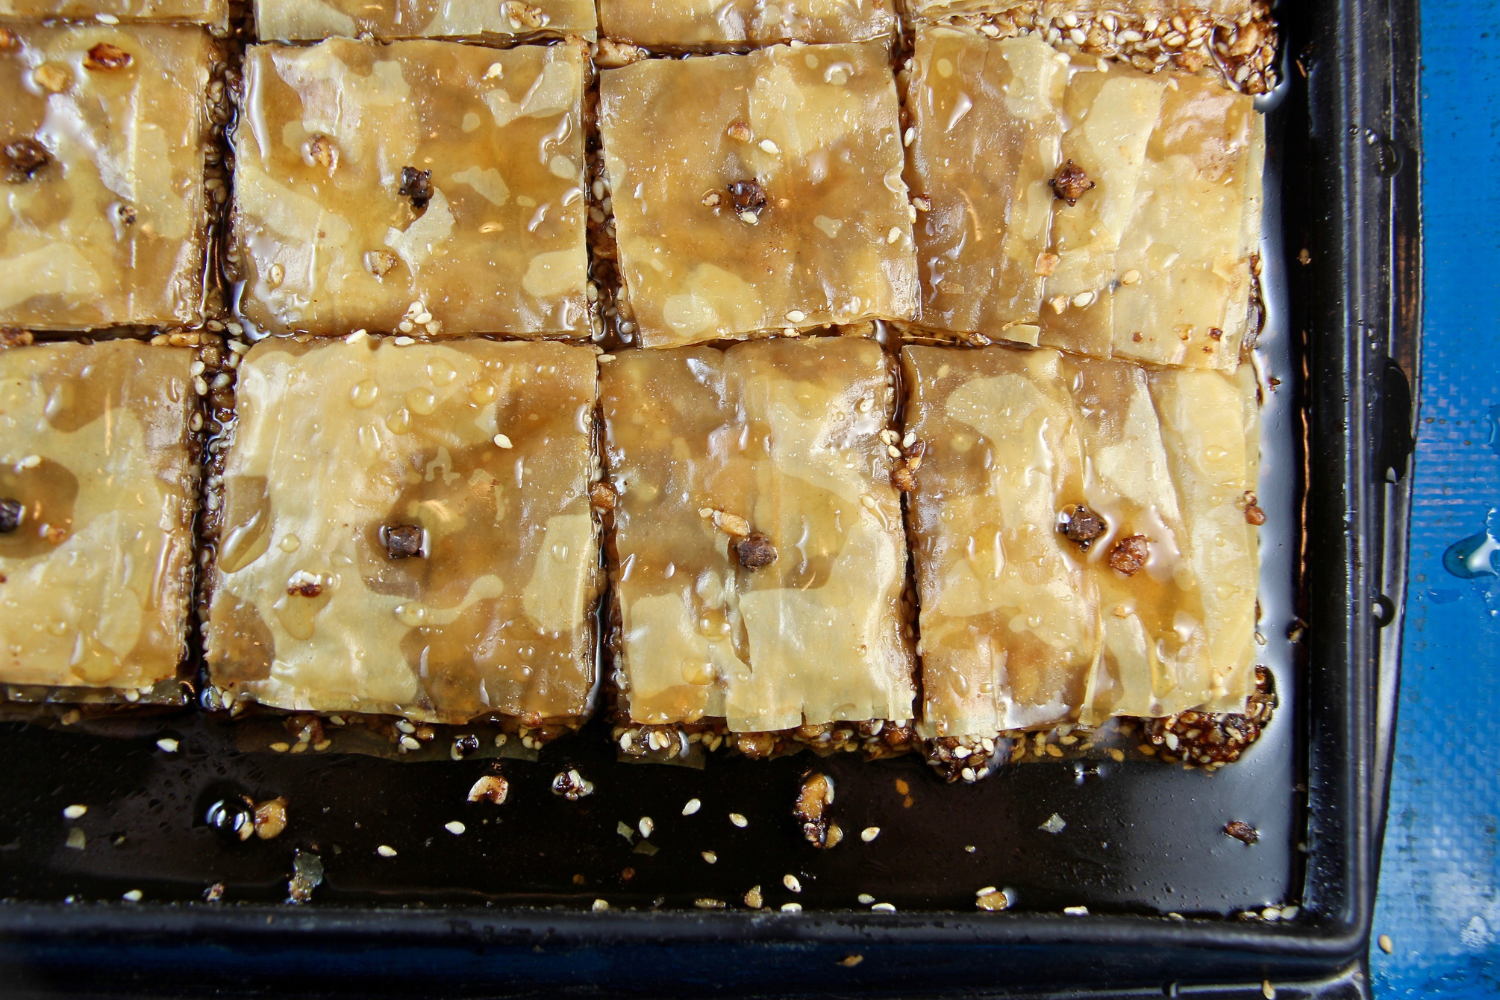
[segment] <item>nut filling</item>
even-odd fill
[[[734,547],[741,565],[750,570],[754,570],[768,566],[777,560],[777,552],[769,537],[763,533],[757,531],[750,534],[737,542]]]
[[[129,66],[133,61],[131,55],[118,46],[105,42],[101,42],[90,48],[84,64],[88,69],[97,71],[101,70],[110,71],[122,69]]]
[[[0,534],[9,534],[15,532],[20,526],[24,517],[24,504],[14,499],[6,498],[0,500]]]
[[[1142,535],[1131,535],[1118,541],[1110,551],[1108,559],[1110,566],[1118,572],[1127,576],[1132,576],[1146,566],[1149,556],[1149,550],[1147,538]]]

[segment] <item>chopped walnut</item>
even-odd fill
[[[119,202],[115,208],[116,216],[122,225],[129,226],[134,225],[137,220],[137,212],[134,206],[127,202]]]
[[[1088,551],[1094,540],[1104,533],[1107,529],[1103,520],[1086,506],[1079,504],[1064,512],[1064,519],[1059,526],[1068,539],[1076,544],[1084,552]]]
[[[84,62],[85,67],[91,70],[104,70],[111,71],[125,68],[131,64],[132,56],[121,48],[110,43],[101,42],[90,48],[87,57]]]
[[[828,807],[834,802],[834,785],[831,777],[822,773],[811,773],[804,778],[792,813],[801,821],[804,838],[818,848],[833,848],[842,838],[842,832],[838,825],[830,822],[828,816]]]
[[[1248,490],[1245,494],[1245,506],[1244,510],[1246,522],[1255,526],[1259,526],[1265,524],[1266,516],[1264,510],[1258,506],[1258,494]]]
[[[1064,165],[1059,168],[1049,183],[1058,199],[1064,200],[1071,206],[1076,205],[1077,201],[1082,195],[1096,186],[1083,169],[1077,166],[1070,158]]]
[[[1038,256],[1034,269],[1034,273],[1039,276],[1051,276],[1060,262],[1060,255],[1044,252]]]
[[[1011,901],[1007,893],[1002,890],[992,890],[976,896],[976,907],[983,910],[994,912],[1002,911],[1009,908]]]
[[[601,37],[595,46],[593,61],[598,68],[620,68],[639,61],[647,57],[646,52],[635,45]]]
[[[0,327],[0,349],[21,346],[26,346],[32,344],[34,340],[33,334],[29,331],[13,328]]]
[[[708,516],[715,528],[736,539],[743,538],[751,534],[750,525],[746,519],[738,515],[714,509],[705,508],[708,512]]]
[[[282,833],[288,822],[286,807],[287,803],[285,798],[280,797],[258,804],[254,811],[254,832],[259,839],[273,839]]]
[[[1250,696],[1244,713],[1210,713],[1189,711],[1165,718],[1146,720],[1146,732],[1160,759],[1181,761],[1185,763],[1217,765],[1236,761],[1247,747],[1256,741],[1274,714],[1277,700],[1269,671],[1258,665],[1255,669],[1256,689]]]
[[[31,138],[23,138],[6,144],[3,149],[7,181],[12,184],[21,183],[31,179],[36,173],[51,161],[51,154],[41,143]]]
[[[720,192],[716,191],[710,191],[705,194],[702,199],[702,203],[705,207],[712,208],[717,208],[722,202],[723,198]]]
[[[24,517],[24,504],[14,499],[6,498],[0,500],[0,534],[9,534],[15,532],[20,526]]]
[[[327,170],[331,170],[337,165],[338,151],[332,139],[322,133],[314,133],[304,146],[304,157],[307,163],[320,166]]]
[[[515,26],[535,30],[545,27],[550,21],[550,16],[540,8],[517,0],[506,0],[502,5],[502,9],[509,21]]]
[[[395,525],[384,529],[384,542],[390,560],[402,559],[421,555],[423,543],[423,528],[413,525]]]
[[[68,90],[72,84],[72,74],[65,65],[49,62],[37,67],[33,72],[33,79],[41,89],[49,93],[62,93]]]
[[[777,552],[769,537],[759,531],[750,533],[735,544],[735,550],[741,565],[750,570],[762,568],[776,562]]]
[[[1248,845],[1258,842],[1259,838],[1258,830],[1247,823],[1236,820],[1228,823],[1224,828],[1224,833]]]
[[[394,269],[400,261],[393,253],[381,250],[367,252],[364,256],[364,266],[377,278],[383,277]]]
[[[286,589],[287,596],[318,597],[323,591],[323,585],[311,579],[299,579],[288,585]]]
[[[553,779],[551,787],[554,794],[562,796],[570,801],[576,801],[592,794],[594,790],[594,785],[588,781],[575,769],[571,769],[565,772],[560,773]]]
[[[776,747],[776,740],[772,734],[764,732],[733,733],[734,745],[742,754],[751,759],[763,759],[772,755]]]
[[[1110,552],[1108,558],[1110,566],[1118,572],[1126,576],[1132,576],[1146,566],[1149,556],[1148,540],[1142,535],[1133,535],[1118,540]]]
[[[485,802],[499,806],[505,802],[508,794],[508,782],[502,776],[490,774],[480,777],[469,790],[467,798],[469,802]]]
[[[901,492],[910,493],[916,489],[916,482],[910,465],[904,461],[898,461],[893,467],[891,475],[892,486]]]
[[[431,179],[431,170],[422,170],[409,166],[402,166],[398,192],[400,196],[409,198],[414,209],[421,211],[425,210],[433,194]]]
[[[733,208],[742,221],[752,222],[758,220],[759,215],[765,208],[768,202],[766,192],[756,179],[731,182],[727,188]]]
[[[752,130],[748,124],[741,120],[736,120],[730,124],[726,130],[726,135],[730,138],[740,142],[749,142],[753,136]]]
[[[590,500],[592,505],[601,510],[614,510],[617,504],[617,496],[615,490],[608,482],[596,482],[590,488]]]

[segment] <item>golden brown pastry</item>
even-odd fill
[[[602,32],[611,38],[652,49],[671,51],[723,51],[733,48],[750,48],[795,40],[812,43],[836,43],[893,39],[900,29],[892,0],[600,0],[599,11]]]
[[[228,0],[0,0],[0,16],[31,19],[62,18],[73,20],[98,20],[102,23],[111,23],[110,17],[122,22],[166,22],[204,24],[220,35],[228,29]]]
[[[183,654],[193,567],[192,523],[197,504],[197,461],[188,444],[190,419],[197,406],[190,373],[191,351],[119,340],[95,344],[61,343],[0,349],[0,684],[46,688],[49,699],[181,700],[176,681]],[[35,701],[38,692],[9,688],[9,695]]]
[[[256,29],[261,40],[314,41],[332,37],[372,37],[383,40],[422,38],[467,38],[500,41],[524,38],[576,35],[592,39],[596,32],[595,10],[591,0],[493,0],[455,3],[444,0],[399,0],[375,4],[364,0],[256,0]]]
[[[256,45],[247,52],[245,70],[246,109],[236,132],[234,251],[245,281],[240,309],[254,324],[269,331],[332,334],[355,328],[436,334],[497,333],[531,336],[588,335],[581,104],[588,64],[581,44],[499,50],[440,41],[405,41],[383,44],[336,39],[308,47]]]
[[[345,342],[264,341],[252,348],[239,368],[235,423],[223,477],[224,518],[216,555],[205,645],[211,681],[229,700],[252,701],[284,709],[394,714],[431,722],[458,723],[498,714],[539,721],[583,717],[594,680],[593,609],[599,581],[596,530],[589,503],[596,376],[595,352],[587,347],[466,340],[405,346],[355,335]]]

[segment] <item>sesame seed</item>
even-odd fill
[[[905,132],[903,136],[903,147],[910,147],[914,141],[915,135],[915,131],[914,127],[909,127]]]
[[[976,896],[983,896],[997,891],[997,887],[993,886],[988,886],[983,888],[976,890]]]
[[[407,750],[413,750],[420,749],[421,745],[413,736],[402,736],[399,742],[400,746]]]
[[[494,443],[499,447],[503,449],[509,449],[513,448],[513,444],[510,438],[504,434],[496,434],[493,439]]]
[[[609,910],[610,906],[606,900],[601,898],[594,900],[591,907],[593,912],[603,912]]]
[[[1386,934],[1381,934],[1376,941],[1381,950],[1387,954],[1393,953],[1393,942],[1391,937]]]
[[[748,820],[742,814],[731,812],[729,815],[730,822],[737,827],[744,828],[748,826]]]
[[[116,16],[106,13],[99,13],[95,15],[95,19],[101,23],[109,25],[115,25],[119,24],[119,20]]]
[[[68,805],[63,811],[63,815],[66,819],[73,820],[79,819],[86,814],[88,807],[82,804]]]
[[[274,742],[269,745],[269,748],[274,752],[282,753],[287,752],[290,748],[290,744],[285,742]]]
[[[398,346],[408,346],[415,343],[414,337],[406,336],[396,336],[393,342]],[[401,326],[406,328],[403,332],[411,332],[411,325],[408,323],[402,323]]]
[[[886,913],[896,913],[896,908],[893,904],[887,903],[876,903],[871,907],[872,911]]]
[[[1070,906],[1063,909],[1064,914],[1071,916],[1086,916],[1089,912],[1087,906]]]
[[[690,816],[696,814],[701,807],[700,799],[694,798],[688,801],[683,807],[682,812],[682,816]]]
[[[785,314],[788,321],[794,323],[800,323],[806,320],[806,314],[800,310],[794,309],[789,311]]]
[[[460,821],[455,820],[446,823],[444,828],[450,833],[456,836],[464,834],[466,830],[465,824]]]
[[[1092,304],[1095,298],[1094,292],[1090,291],[1084,291],[1074,296],[1071,301],[1071,304],[1076,307],[1082,308]]]
[[[859,903],[869,906],[875,902],[875,896],[865,893],[860,893],[857,898]]]
[[[799,879],[795,876],[791,874],[786,874],[783,879],[784,886],[790,891],[798,894],[803,890]]]
[[[1121,284],[1129,285],[1137,283],[1141,278],[1140,272],[1135,269],[1130,269],[1120,276]]]
[[[718,860],[715,852],[711,851],[702,851],[701,855],[704,861],[709,864],[715,864]]]
[[[773,155],[779,154],[780,150],[776,143],[768,138],[760,141],[759,146],[764,152]]]
[[[137,889],[133,889],[123,894],[122,899],[128,902],[138,902],[142,900],[143,894],[141,890]]]
[[[875,826],[871,826],[864,829],[860,834],[862,841],[868,843],[873,841],[879,836],[881,831],[879,827]]]
[[[173,753],[177,752],[179,748],[179,744],[176,739],[168,738],[163,738],[156,741],[157,747],[167,753]]]
[[[793,902],[782,904],[781,909],[782,912],[793,913],[798,913],[802,911],[802,907],[801,904]]]
[[[1275,1000],[1276,994],[1276,990],[1269,980],[1263,980],[1262,987],[1262,995],[1268,1000]]]
[[[643,838],[649,838],[654,829],[654,821],[648,816],[641,818],[638,823],[638,828]]]
[[[387,858],[395,857],[397,853],[396,849],[388,845],[379,845],[376,852],[379,856]]]
[[[889,231],[887,235],[887,244],[893,244],[897,242],[901,239],[902,233],[900,227],[893,226]]]

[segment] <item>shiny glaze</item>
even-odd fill
[[[812,43],[836,43],[893,39],[900,32],[892,0],[601,0],[599,7],[600,28],[607,36],[652,49],[680,50],[711,49],[734,45],[760,46],[795,40]]]
[[[442,0],[398,0],[394,3],[373,4],[363,0],[255,0],[258,36],[265,40],[319,40],[332,36],[353,37],[372,36],[381,40],[419,38],[477,38],[507,40],[518,36],[575,34],[591,38],[595,35],[595,11],[591,0],[528,0],[519,6],[530,11],[514,11],[500,0],[483,3]]]

